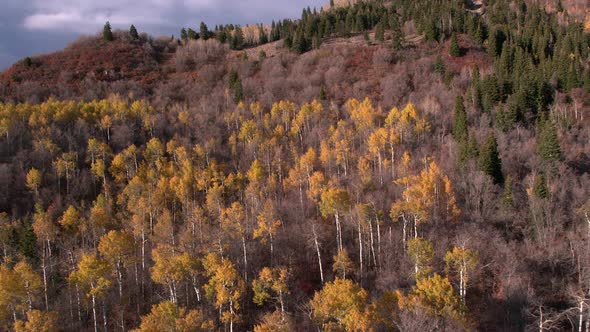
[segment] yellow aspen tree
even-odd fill
[[[266,174],[259,160],[255,159],[252,163],[246,175],[248,180],[248,185],[246,189],[246,194],[250,199],[252,208],[256,209],[260,205],[265,194],[263,191],[265,182]]]
[[[34,168],[30,168],[26,175],[26,184],[27,188],[32,191],[35,196],[36,199],[40,198],[39,197],[39,187],[41,186],[42,180],[42,175],[41,173],[38,169]]]
[[[400,217],[403,221],[403,238],[404,244],[407,239],[407,227],[411,223],[413,227],[414,238],[418,238],[418,225],[429,221],[431,217],[436,216],[438,219],[446,221],[454,220],[459,216],[460,211],[456,204],[456,200],[450,180],[442,171],[433,160],[418,176],[409,176],[395,181],[396,184],[406,187],[402,195],[402,199],[393,203],[390,213],[391,218],[396,222]]]
[[[209,280],[205,287],[207,297],[215,300],[215,306],[219,309],[222,322],[229,323],[229,331],[233,332],[234,323],[239,320],[239,316],[238,312],[240,308],[240,300],[246,292],[246,285],[244,281],[229,259],[225,259],[214,253],[209,253],[203,260],[203,265],[205,269],[205,273]]]
[[[364,289],[350,280],[338,278],[334,281],[326,284],[322,290],[315,293],[314,297],[310,302],[313,312],[313,320],[325,331],[349,331],[368,332],[374,330],[371,319],[371,315],[369,311],[368,294]]]
[[[425,239],[421,238],[413,238],[408,241],[407,246],[407,253],[410,258],[414,264],[414,269],[416,281],[427,276],[431,273],[432,269],[430,265],[434,256],[434,250],[431,242]]]
[[[243,256],[244,270],[244,278],[247,279],[248,261],[247,257],[246,236],[246,231],[244,222],[246,218],[246,213],[244,207],[240,202],[237,201],[232,203],[230,207],[223,210],[222,215],[222,221],[221,228],[225,235],[227,235],[230,239],[236,237],[241,239]],[[220,239],[220,247],[222,245]]]
[[[14,332],[58,332],[59,328],[58,315],[54,312],[46,312],[38,310],[29,310],[26,314],[26,321],[18,320],[14,325]]]
[[[290,332],[295,330],[295,325],[290,317],[277,310],[272,313],[265,314],[257,325],[254,326],[254,332]]]
[[[77,270],[69,274],[69,281],[74,284],[78,285],[85,291],[87,296],[91,299],[93,317],[94,331],[98,332],[98,327],[96,307],[96,299],[104,297],[111,285],[110,276],[110,268],[107,262],[101,259],[96,254],[83,254],[78,266]]]
[[[443,277],[438,274],[434,274],[433,276],[426,278],[419,279],[409,295],[409,303],[407,303],[410,307],[418,305],[426,309],[435,316],[442,317],[447,317],[458,318],[461,313],[460,299],[455,292],[450,282],[447,278]]]
[[[241,126],[237,137],[240,142],[242,142],[244,151],[255,158],[259,157],[258,156],[258,152],[256,148],[259,146],[259,141],[262,137],[262,133],[255,122],[252,120],[246,120],[241,123]]]
[[[340,217],[350,209],[350,198],[348,193],[346,190],[339,188],[333,187],[327,189],[321,194],[320,211],[323,217],[334,216],[336,227],[337,236],[336,236],[338,251],[343,251],[342,232]]]
[[[365,157],[359,157],[357,163],[358,176],[364,188],[369,188],[372,186],[373,182],[373,174],[370,159]]]
[[[110,134],[113,123],[112,119],[108,114],[104,116],[103,116],[101,120],[100,121],[100,128],[104,130],[105,130],[107,137],[107,141],[111,141],[110,140],[111,135]]]
[[[331,132],[330,142],[332,146],[329,148],[333,149],[332,153],[336,164],[339,168],[337,168],[338,174],[340,176],[340,167],[343,171],[345,176],[347,176],[351,157],[351,143],[354,137],[354,133],[352,129],[348,128],[346,123],[344,120],[340,120],[337,125],[337,127],[332,129]]]
[[[214,328],[214,322],[206,318],[202,311],[198,310],[192,310],[188,311],[186,308],[180,307],[175,303],[169,301],[165,301],[152,306],[150,313],[141,317],[141,322],[139,327],[131,331],[136,332],[156,332],[163,331],[186,332],[201,332],[212,331]]]
[[[33,302],[40,292],[43,287],[43,283],[41,277],[35,272],[30,264],[25,261],[21,261],[15,265],[13,269],[26,294],[26,301],[28,308],[28,310],[32,310],[33,306]]]
[[[467,290],[467,284],[470,278],[471,273],[474,271],[478,264],[478,255],[476,251],[462,247],[455,247],[451,251],[447,252],[444,258],[446,265],[447,274],[452,271],[458,275],[459,279],[459,294],[462,304],[465,305],[466,294]]]
[[[72,204],[66,210],[58,221],[64,230],[68,233],[74,234],[74,235],[78,232],[80,227],[82,226],[82,222],[81,218],[80,213]]]
[[[269,243],[270,247],[270,255],[271,267],[273,262],[274,252],[274,244],[273,237],[277,234],[279,230],[282,225],[282,221],[276,218],[274,208],[272,201],[267,200],[264,205],[263,210],[258,214],[257,218],[258,224],[254,231],[253,235],[254,239],[260,239],[262,245]]]
[[[351,119],[354,124],[359,132],[363,133],[367,132],[373,128],[377,115],[376,111],[372,104],[371,100],[367,97],[361,102],[355,99],[351,99],[346,103],[345,107],[348,111]]]
[[[150,269],[151,277],[153,281],[168,288],[171,302],[176,303],[178,302],[178,290],[182,282],[187,281],[191,281],[191,277],[197,274],[198,266],[198,261],[192,257],[187,253],[174,253],[171,249],[164,246],[159,246],[152,250],[152,258],[154,262],[154,266]],[[198,298],[199,296],[198,288],[196,291]]]
[[[264,267],[259,273],[258,277],[252,283],[252,288],[254,292],[254,296],[253,299],[254,303],[260,306],[264,305],[267,301],[272,300],[276,301],[280,306],[281,313],[285,314],[285,301],[284,297],[289,294],[288,282],[289,274],[287,268],[282,267],[274,268]]]
[[[385,149],[388,140],[389,132],[384,128],[378,128],[370,134],[367,144],[368,144],[369,151],[377,160],[378,169],[379,173],[380,184],[383,185],[383,166],[382,153]],[[392,164],[393,162],[393,155],[392,157]]]
[[[75,174],[76,169],[77,165],[77,152],[68,152],[62,154],[60,158],[56,159],[53,164],[53,165],[58,177],[65,177],[66,181],[66,193],[69,194],[70,188],[70,180]],[[59,180],[58,183],[59,186]]]
[[[133,236],[126,231],[117,231],[113,230],[102,236],[99,242],[98,249],[101,255],[111,264],[114,269],[114,273],[117,279],[120,300],[123,296],[123,269],[134,261],[135,249],[135,242]]]
[[[50,262],[52,255],[52,248],[51,244],[57,237],[59,230],[51,218],[49,211],[44,211],[40,204],[38,202],[35,206],[35,212],[33,216],[33,222],[32,227],[37,239],[37,242],[42,246],[41,261],[41,265],[43,277],[44,291],[44,299],[46,310],[49,310],[48,293],[47,271],[51,262]]]
[[[336,254],[333,258],[334,263],[333,264],[333,269],[334,273],[339,274],[341,279],[346,279],[347,273],[351,273],[354,272],[354,265],[348,254],[348,252],[345,248]]]
[[[329,141],[327,140],[322,140],[320,143],[319,159],[321,163],[323,168],[329,173],[327,174],[331,174],[333,166],[336,162],[335,154]]]
[[[307,177],[305,173],[301,168],[297,165],[289,170],[288,175],[286,179],[284,184],[286,188],[297,188],[299,195],[299,201],[301,210],[305,209],[304,208],[304,197],[303,192],[307,182]]]
[[[308,198],[312,201],[317,204],[320,200],[322,192],[324,191],[326,186],[328,182],[324,174],[320,171],[316,171],[311,175],[310,180],[310,185],[306,193]]]

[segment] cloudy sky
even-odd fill
[[[142,32],[147,32],[153,35],[178,35],[181,27],[186,26],[197,28],[200,22],[204,21],[211,27],[217,24],[233,23],[237,24],[268,23],[273,19],[300,17],[301,9],[308,6],[320,8],[327,0],[254,0],[250,1],[228,0],[0,0],[0,70],[5,69],[17,60],[26,56],[45,53],[61,49],[80,35],[98,33],[106,20],[110,21],[113,27],[127,29],[132,23]]]

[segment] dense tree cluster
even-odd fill
[[[31,331],[83,330],[188,331],[232,330],[277,331],[307,330],[342,331],[378,331],[578,329],[590,327],[590,194],[588,126],[576,104],[588,86],[588,36],[576,22],[558,24],[556,16],[523,1],[489,0],[483,16],[463,1],[401,1],[366,2],[320,11],[305,9],[300,20],[242,27],[233,25],[183,29],[175,59],[178,72],[194,70],[217,89],[201,86],[190,95],[185,88],[196,81],[162,84],[149,99],[138,99],[129,91],[91,102],[50,99],[40,103],[0,103],[0,184],[9,190],[0,193],[0,330]],[[252,60],[235,51],[277,40],[297,54],[317,47],[327,38],[363,34],[374,28],[377,45],[370,55],[374,67],[398,70],[390,81],[382,79],[379,97],[335,99],[333,93],[351,82],[335,69],[350,59],[338,54],[329,59],[330,69],[318,77],[304,70],[321,62],[321,51]],[[402,27],[412,25],[441,56],[434,59],[411,59]],[[287,78],[279,86],[259,82],[260,75],[282,76],[291,65],[315,88],[292,92]],[[459,74],[452,68],[470,54],[464,45],[476,45],[490,62],[488,68],[469,67]],[[274,100],[286,90],[298,100]],[[363,86],[353,83],[353,95],[363,95]],[[411,63],[415,70],[404,75],[403,67]],[[125,35],[137,41],[134,26]]]

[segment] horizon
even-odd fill
[[[30,56],[38,56],[58,51],[83,36],[92,36],[100,33],[105,22],[109,21],[114,30],[127,30],[131,24],[135,25],[139,32],[145,32],[154,37],[175,35],[177,38],[182,27],[191,27],[197,30],[201,21],[206,23],[211,30],[215,25],[238,24],[242,25],[261,24],[270,24],[273,20],[292,19],[299,18],[302,10],[307,7],[320,9],[326,2],[322,0],[274,1],[259,0],[247,3],[242,3],[231,0],[218,1],[202,0],[174,0],[170,1],[148,0],[141,3],[142,9],[137,9],[136,0],[104,1],[100,4],[96,4],[89,0],[79,1],[57,0],[50,3],[40,0],[30,0],[23,3],[16,0],[8,0],[0,4],[0,71],[4,71],[21,59]],[[155,12],[159,13],[157,18],[150,14]]]

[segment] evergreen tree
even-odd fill
[[[203,22],[201,22],[200,25],[200,35],[199,35],[201,39],[206,40],[210,37],[210,33],[208,28],[206,24]]]
[[[181,40],[186,42],[188,40],[188,36],[187,31],[184,27],[181,29],[180,36]]]
[[[243,90],[241,80],[237,72],[238,71],[233,70],[230,72],[229,81],[229,91],[231,96],[233,100],[236,104],[243,100]]]
[[[129,36],[130,36],[132,40],[137,40],[139,39],[139,35],[137,30],[135,26],[133,25],[131,25],[129,32]]]
[[[496,57],[498,56],[498,48],[497,31],[493,30],[490,34],[488,38],[488,45],[487,50],[489,55],[495,58]]]
[[[533,192],[534,196],[540,199],[545,199],[549,197],[549,190],[547,186],[546,179],[544,173],[541,173],[535,177],[535,181],[533,187]]]
[[[453,57],[459,57],[462,55],[461,48],[460,48],[456,34],[453,34],[451,38],[449,50],[449,54]]]
[[[538,135],[539,135],[538,142],[538,153],[541,157],[543,159],[547,161],[557,161],[561,159],[561,153],[560,144],[556,128],[553,122],[548,120],[544,121],[542,119],[539,123],[540,129]]]
[[[434,64],[434,69],[436,73],[442,76],[444,76],[446,72],[446,66],[443,60],[440,56],[438,56]]]
[[[195,32],[192,28],[188,28],[187,34],[187,38],[190,40],[194,40],[198,39],[198,35],[196,31]]]
[[[294,36],[293,43],[292,47],[293,51],[299,54],[305,53],[309,48],[309,44],[304,33],[302,26],[300,25],[297,30]]]
[[[470,135],[466,140],[460,142],[459,151],[459,164],[462,166],[466,164],[470,160],[477,158],[479,154],[478,143],[475,137]]]
[[[230,48],[234,50],[239,50],[243,49],[244,45],[244,38],[243,31],[239,25],[238,27],[236,27],[232,37],[231,39]]]
[[[434,21],[434,19],[428,19],[424,28],[424,32],[426,40],[429,41],[438,41],[440,36],[440,32]]]
[[[455,103],[454,118],[453,131],[453,135],[456,141],[460,142],[466,140],[468,132],[467,116],[464,104],[464,100],[462,96],[457,96]]]
[[[261,25],[259,28],[259,39],[258,41],[260,45],[268,43],[268,37],[265,31],[263,26]]]
[[[114,38],[111,27],[110,22],[107,21],[104,26],[103,31],[103,39],[107,41],[113,41],[114,39]]]
[[[404,37],[400,22],[396,14],[393,14],[390,23],[391,32],[391,36],[392,40],[391,43],[393,49],[398,50],[402,48]]]
[[[487,139],[485,143],[482,147],[480,153],[479,165],[481,170],[482,171],[492,177],[492,178],[496,184],[502,184],[504,179],[503,178],[501,159],[499,155],[497,143],[495,136],[492,134],[490,134]]]
[[[378,23],[375,29],[375,40],[380,42],[384,42],[384,27],[382,23]]]
[[[325,101],[327,100],[327,93],[325,87],[325,85],[322,85],[320,89],[320,93],[319,98],[320,100]]]
[[[512,178],[511,176],[507,176],[504,185],[504,191],[502,197],[502,203],[505,207],[509,208],[513,208],[514,206],[514,199],[512,186],[513,186],[512,182]]]

